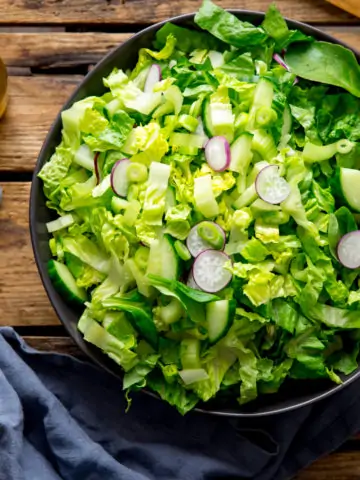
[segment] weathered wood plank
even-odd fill
[[[109,51],[129,38],[133,34],[103,33],[93,33],[48,32],[44,33],[0,33],[0,50],[2,58],[8,67],[15,68],[31,68],[47,70],[47,69],[86,66],[96,63]],[[325,31],[346,42],[354,48],[360,50],[360,27],[325,27]]]
[[[201,4],[201,0],[168,1],[148,0],[62,0],[58,1],[50,0],[0,0],[0,10],[2,14],[0,18],[0,24],[7,24],[11,23],[20,24],[90,24],[148,24],[160,21],[173,16],[196,11]],[[322,0],[278,0],[277,4],[284,15],[302,21],[322,23],[330,22],[335,23],[355,21],[354,17]],[[225,8],[238,8],[262,11],[266,10],[269,4],[269,0],[241,0],[218,0],[218,4]]]
[[[360,27],[340,27],[336,28],[332,27],[332,28],[327,28],[323,30],[332,35],[346,43],[351,47],[360,52]]]
[[[38,154],[47,132],[61,107],[73,91],[82,76],[47,76],[15,77],[11,76],[9,80],[9,89],[10,101],[6,117],[0,123],[0,171],[32,171]],[[7,63],[14,68],[20,68],[20,65],[39,68],[59,66],[70,65],[74,66],[79,64],[94,63],[111,48],[119,42],[123,41],[126,36],[115,34],[86,34],[88,39],[82,43],[82,34],[70,33],[54,33],[53,35],[45,34],[0,34],[0,52],[5,52]],[[330,29],[329,31],[355,48],[360,49],[360,28]],[[86,51],[86,43],[95,44],[97,35],[101,38],[97,47]],[[22,47],[23,42],[30,46],[26,51]],[[50,37],[54,37],[53,44]]]
[[[62,77],[58,76],[40,76],[36,77],[9,77],[9,105],[5,116],[0,122],[0,170],[32,171],[34,167],[38,154],[47,132],[61,107],[73,91],[81,77],[77,76]]]
[[[0,210],[0,325],[22,326],[27,325],[50,325],[59,324],[57,317],[49,302],[40,280],[34,260],[30,239],[28,225],[28,203],[30,187],[30,183],[2,183],[3,193],[3,200]]]
[[[292,480],[358,480],[360,477],[360,452],[356,451],[350,451],[348,452],[342,452],[334,453],[319,460],[305,470]]]
[[[32,347],[36,349],[41,351],[52,352],[71,355],[75,356],[79,358],[85,356],[70,337],[62,337],[30,336],[23,336],[24,340]]]
[[[124,42],[132,34],[102,33],[47,33],[0,33],[0,48],[1,56],[6,65],[12,67],[27,67],[41,69],[72,67],[76,67],[83,65],[95,64],[109,51],[116,46]]]

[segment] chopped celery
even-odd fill
[[[135,200],[134,200],[130,202],[126,208],[125,211],[123,218],[124,223],[129,226],[133,226],[135,223],[139,215],[141,209],[141,205],[139,201]]]
[[[205,138],[203,136],[194,134],[182,133],[174,133],[170,136],[169,143],[170,145],[176,147],[200,148],[202,148],[204,143]]]
[[[247,188],[238,198],[233,204],[234,208],[240,209],[251,204],[252,203],[256,200],[258,196],[255,188],[255,184],[253,184]]]
[[[262,129],[254,131],[252,146],[253,150],[259,153],[262,159],[270,161],[274,159],[277,155],[277,149],[273,137],[265,130]]]
[[[247,129],[250,131],[254,130],[256,122],[257,111],[262,108],[270,109],[272,105],[274,93],[274,86],[272,82],[262,77],[257,84],[255,89],[253,101],[249,114],[249,119]]]
[[[183,105],[183,96],[178,86],[172,85],[164,92],[164,96],[166,100],[172,104],[175,115],[177,115],[180,113],[182,105]]]
[[[165,202],[170,174],[170,166],[156,162],[150,164],[149,173],[149,177],[143,207],[142,217],[145,222],[150,225],[162,225],[162,218],[165,211]]]
[[[111,207],[114,213],[116,214],[120,213],[128,207],[129,203],[128,201],[119,197],[115,196],[113,196],[111,200]]]
[[[190,132],[191,133],[195,132],[198,126],[199,122],[196,118],[190,115],[184,114],[183,114],[179,116],[178,123],[179,126],[184,128]]]
[[[303,157],[306,162],[318,162],[328,160],[334,156],[338,151],[337,142],[325,146],[321,146],[317,145],[307,142],[304,147],[303,153]]]
[[[269,108],[264,106],[259,108],[256,112],[255,125],[261,128],[266,127],[273,123],[277,121],[277,115],[275,111],[271,108]]]
[[[185,261],[187,261],[191,259],[191,254],[185,244],[178,240],[176,240],[174,244],[174,245],[176,252],[181,259]]]
[[[144,164],[136,163],[138,162],[134,162],[129,164],[126,171],[126,175],[129,181],[132,182],[142,182],[146,181],[148,174],[147,168]]]
[[[345,154],[350,153],[355,144],[345,139],[328,145],[322,146],[317,145],[307,142],[304,147],[303,153],[303,157],[306,162],[319,162],[328,160],[332,158],[336,153]]]
[[[177,153],[192,156],[197,156],[199,152],[199,148],[195,147],[187,146],[182,146],[178,147],[175,147],[175,150]]]
[[[200,238],[211,245],[215,249],[219,249],[223,246],[224,238],[222,234],[221,234],[217,225],[212,222],[208,221],[204,221],[199,224],[197,231]]]
[[[73,224],[75,220],[72,214],[68,214],[58,218],[55,220],[51,221],[46,224],[47,230],[50,233],[66,228]]]
[[[216,201],[214,193],[212,187],[212,182],[211,175],[210,174],[200,177],[194,179],[194,194],[195,206],[198,211],[207,218],[209,218],[217,216],[219,212],[219,207]]]
[[[240,173],[244,178],[247,174],[247,170],[253,157],[252,146],[253,135],[249,133],[243,133],[235,140],[231,146],[231,162],[229,168],[231,170]]]
[[[184,315],[184,310],[180,302],[175,298],[171,298],[170,302],[167,305],[158,307],[157,313],[161,321],[168,325],[176,322]]]
[[[94,154],[86,144],[82,144],[79,148],[75,153],[74,158],[74,162],[88,170],[93,171],[94,171]]]

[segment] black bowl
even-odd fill
[[[122,378],[122,370],[112,361],[98,349],[85,341],[77,329],[77,323],[81,312],[74,309],[67,304],[54,288],[50,280],[47,270],[47,263],[51,256],[48,243],[49,239],[45,223],[52,219],[52,212],[46,208],[42,185],[37,175],[43,165],[50,157],[61,140],[61,118],[59,113],[45,141],[37,162],[33,178],[30,199],[30,228],[32,244],[37,265],[42,281],[48,296],[56,312],[69,334],[84,353],[88,355],[94,362],[115,376]],[[337,385],[325,380],[286,381],[278,393],[264,396],[253,402],[241,407],[235,401],[224,398],[200,406],[197,411],[219,415],[237,417],[256,417],[289,411],[312,403],[333,394],[352,382],[360,375],[360,367],[353,374],[345,378],[343,385]],[[101,79],[109,74],[115,66],[125,70],[134,67],[139,49],[150,46],[156,32],[165,22],[147,28],[134,36],[111,52],[89,73],[62,109],[67,109],[75,102],[91,95],[101,95],[105,90]],[[320,40],[347,46],[333,37],[311,26],[295,21],[287,20],[289,27],[300,30]],[[264,13],[238,10],[230,11],[243,20],[256,24],[260,24],[264,17]],[[194,23],[194,14],[187,14],[167,20],[174,23],[192,28],[197,28]],[[359,55],[354,52],[359,62]]]

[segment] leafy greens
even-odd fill
[[[291,30],[275,6],[271,4],[261,25],[253,25],[205,0],[194,18],[198,30],[167,23],[157,31],[153,46],[141,49],[135,69],[125,72],[115,68],[104,80],[104,95],[83,99],[62,113],[62,141],[40,172],[47,204],[57,218],[48,224],[51,254],[57,261],[48,265],[53,281],[69,301],[85,306],[78,327],[87,341],[96,345],[125,371],[123,388],[129,392],[149,387],[183,414],[211,398],[236,398],[241,405],[263,395],[277,392],[287,379],[327,379],[341,383],[339,375],[352,373],[358,366],[360,315],[360,269],[345,268],[338,259],[338,244],[343,236],[358,229],[359,213],[351,207],[358,192],[348,194],[342,182],[343,169],[355,178],[360,166],[360,68],[353,53],[341,46],[318,41],[297,30]],[[230,284],[214,294],[199,289],[192,276],[194,260],[185,244],[198,223],[205,220],[225,233],[224,250],[229,259],[223,268],[232,275]],[[259,172],[269,165],[275,166],[290,192],[285,199],[273,205],[259,196],[257,181]],[[220,136],[230,144],[231,163],[222,171],[212,170],[203,147],[209,137]],[[125,157],[129,163],[126,172],[126,195],[117,196],[112,172]],[[274,60],[284,50],[288,70]],[[148,88],[149,75],[161,71],[161,76]]]

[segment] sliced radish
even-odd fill
[[[360,267],[360,229],[349,233],[343,236],[340,240],[337,247],[337,255],[340,263],[347,268],[351,269],[355,269]]]
[[[189,287],[198,290],[200,289],[198,285],[196,283],[193,276],[192,270],[191,270],[188,276],[188,278],[186,284]]]
[[[153,64],[150,68],[145,82],[144,91],[146,93],[152,93],[155,85],[157,83],[161,80],[161,67],[157,64]]]
[[[186,240],[186,245],[192,256],[196,258],[198,255],[206,250],[213,249],[213,245],[203,239],[199,234],[198,229],[201,225],[206,222],[200,222],[191,229],[189,234]],[[217,229],[219,233],[223,238],[223,243],[220,250],[224,250],[226,240],[226,236],[224,231],[216,222],[211,222],[216,229]],[[210,223],[207,220],[206,223]]]
[[[224,268],[226,264],[230,262],[230,257],[222,251],[216,250],[206,250],[199,255],[196,259],[193,266],[193,274],[194,280],[201,290],[210,293],[215,293],[226,287],[230,282],[232,278],[232,273]]]
[[[256,191],[260,198],[266,202],[272,204],[278,204],[282,202],[289,196],[290,192],[290,187],[286,180],[279,175],[279,170],[278,166],[274,165],[269,165],[261,170],[258,174],[256,178],[255,185]]]
[[[273,59],[280,65],[288,71],[290,71],[290,69],[286,62],[285,61],[280,55],[275,53],[273,56]],[[299,78],[297,77],[295,77],[293,84],[294,85],[295,85],[299,82]],[[283,51],[283,54],[287,53]]]
[[[131,163],[129,159],[125,158],[117,161],[112,168],[110,180],[111,182],[111,187],[116,195],[122,197],[126,197],[128,190],[129,185],[129,181],[126,173],[128,167]]]
[[[207,162],[211,168],[215,171],[223,171],[229,167],[231,161],[231,157],[230,146],[228,142],[225,137],[219,136],[215,136],[210,139],[206,144],[205,149],[205,157]]]

